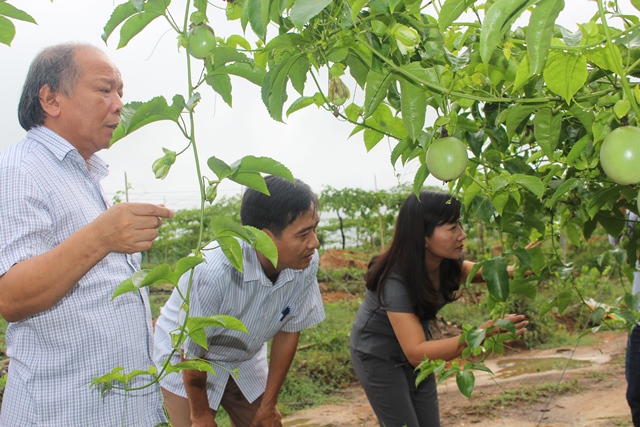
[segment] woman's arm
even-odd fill
[[[414,366],[420,364],[426,357],[432,360],[443,360],[448,361],[459,357],[467,346],[465,342],[459,343],[460,336],[436,340],[427,341],[422,325],[416,315],[412,313],[404,313],[387,311],[387,315],[390,321],[391,325],[403,351],[409,362]],[[528,323],[525,319],[525,315],[509,315],[504,318],[511,321],[515,324],[519,337],[525,332],[524,328]],[[492,325],[494,321],[488,321],[479,327],[485,329]]]

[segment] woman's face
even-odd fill
[[[433,236],[425,238],[425,249],[427,259],[432,258],[459,260],[461,258],[465,240],[467,235],[462,228],[460,222],[439,225],[434,229]]]

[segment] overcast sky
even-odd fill
[[[391,143],[383,139],[370,153],[366,152],[361,134],[348,138],[354,126],[336,119],[330,113],[311,107],[293,114],[282,124],[270,118],[261,100],[259,88],[239,78],[233,78],[233,109],[229,108],[208,86],[199,89],[204,99],[197,107],[197,138],[201,163],[207,176],[215,177],[206,167],[206,159],[214,155],[230,163],[246,155],[269,156],[285,164],[295,176],[310,184],[317,193],[328,185],[338,188],[356,187],[368,190],[390,188],[400,182],[411,182],[418,165],[411,162],[405,169],[399,162],[395,171],[390,163]],[[0,62],[2,77],[0,81],[0,117],[2,117],[0,151],[23,138],[25,133],[18,124],[16,109],[25,75],[31,60],[42,47],[64,41],[86,41],[101,47],[121,70],[125,84],[124,102],[145,101],[162,94],[169,102],[175,93],[186,96],[186,78],[184,54],[177,51],[175,34],[162,19],[158,19],[122,49],[115,50],[118,40],[116,30],[105,47],[100,37],[103,28],[117,2],[102,0],[10,0],[11,4],[28,12],[36,19],[38,25],[16,22],[17,33],[11,47],[0,45]],[[129,194],[130,200],[165,204],[174,209],[195,207],[199,203],[197,178],[192,154],[180,156],[165,181],[156,180],[151,171],[151,163],[162,154],[162,147],[181,152],[186,142],[173,123],[158,122],[137,131],[99,155],[110,164],[110,176],[102,181],[109,198],[124,187],[125,171],[132,189]],[[596,10],[596,2],[588,0],[567,0],[566,9],[561,16],[564,25],[577,30],[573,22],[586,22]],[[238,20],[227,24],[223,11],[210,7],[211,24],[219,36],[242,34]],[[230,196],[240,192],[240,186],[230,183],[222,188],[221,194]],[[175,0],[172,6],[178,20],[182,21],[182,10],[175,10]],[[443,185],[430,177],[429,185]],[[625,11],[635,13],[625,0]],[[214,4],[226,5],[222,0],[212,0]],[[292,93],[289,103],[298,96]]]

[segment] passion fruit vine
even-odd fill
[[[204,59],[216,45],[216,39],[215,34],[212,28],[204,24],[200,24],[191,29],[188,33],[188,42],[187,49],[191,56],[198,59]]]
[[[632,126],[622,126],[614,130],[607,135],[603,141],[600,153],[600,163],[607,177],[617,184],[623,185],[627,185],[640,183],[640,128]]]
[[[467,149],[464,143],[455,137],[444,137],[431,143],[426,152],[426,165],[430,173],[436,178],[445,182],[457,179],[465,171],[468,161]]]

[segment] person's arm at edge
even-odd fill
[[[296,352],[299,338],[300,332],[287,332],[280,330],[273,338],[270,353],[269,369],[266,387],[260,407],[251,423],[251,427],[266,426],[272,426],[275,418],[280,416],[277,406],[278,396]]]
[[[104,212],[94,221],[79,229],[61,243],[49,251],[37,256],[17,263],[0,277],[0,316],[10,322],[16,322],[43,311],[58,303],[86,273],[111,252],[134,253],[148,250],[157,235],[157,228],[161,222],[158,217],[170,217],[174,214],[165,207],[148,204],[119,204]],[[119,223],[114,226],[116,220],[123,220],[127,223]],[[127,219],[121,213],[127,209]]]

